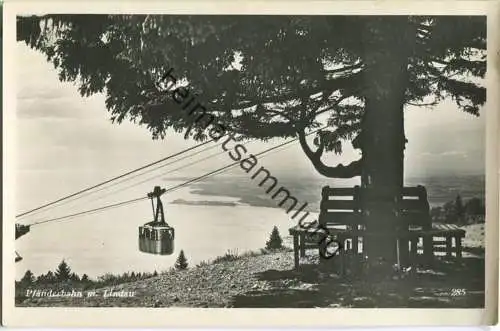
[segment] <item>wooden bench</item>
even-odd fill
[[[462,240],[465,235],[465,230],[461,229],[456,225],[439,223],[433,223],[430,214],[427,192],[424,186],[419,186],[415,187],[404,187],[402,197],[398,204],[398,213],[401,219],[398,222],[400,226],[399,237],[398,237],[401,259],[402,264],[410,264],[414,265],[419,258],[418,249],[418,245],[421,240],[422,244],[422,255],[423,264],[427,266],[431,266],[436,252],[446,252],[446,256],[451,256],[454,251],[457,258],[461,258],[462,248]],[[437,238],[445,238],[441,241]]]
[[[466,231],[453,224],[433,223],[430,230],[426,230],[416,227],[410,227],[408,235],[410,246],[409,252],[413,260],[416,260],[418,253],[418,245],[420,238],[428,237],[432,238],[432,258],[436,252],[445,252],[447,257],[452,257],[454,253],[456,258],[462,258],[462,241],[465,236]],[[433,262],[426,259],[426,265]],[[444,239],[437,239],[442,238]]]
[[[294,254],[294,263],[296,270],[299,266],[299,258],[305,256],[305,250],[311,248],[318,249],[319,254],[325,251],[325,237],[329,235],[334,236],[341,245],[339,253],[341,264],[346,254],[357,256],[365,254],[364,247],[360,249],[363,237],[386,234],[367,232],[365,218],[362,206],[366,206],[370,203],[377,203],[377,197],[370,197],[370,189],[362,189],[358,186],[347,188],[331,188],[327,186],[322,189],[322,196],[317,227],[307,228],[297,225],[289,229],[289,233],[293,236]],[[457,258],[461,258],[461,241],[466,232],[455,225],[432,223],[425,187],[418,186],[416,187],[403,187],[402,198],[395,204],[398,217],[398,230],[396,234],[398,240],[400,259],[406,264],[414,264],[418,256],[418,242],[422,240],[424,262],[428,265],[432,264],[434,252],[445,251],[448,257],[454,252]],[[440,237],[444,237],[445,241],[434,241]]]
[[[289,233],[293,236],[294,250],[294,263],[296,270],[299,266],[299,258],[305,256],[306,249],[318,249],[319,254],[326,249],[325,245],[325,236],[329,234],[336,236],[337,240],[343,245],[350,245],[346,242],[347,238],[351,240],[351,244],[357,253],[358,247],[354,242],[358,242],[357,232],[362,230],[363,220],[359,198],[360,186],[339,188],[332,188],[325,186],[322,190],[322,198],[320,204],[320,213],[315,227],[311,228],[304,228],[303,226],[297,225],[289,229]],[[344,246],[339,252],[344,252]]]

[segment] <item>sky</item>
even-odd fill
[[[85,98],[80,96],[74,84],[59,82],[56,71],[43,55],[30,49],[23,43],[18,43],[16,52],[17,58],[17,103],[16,107],[17,151],[17,194],[27,197],[30,205],[56,198],[107,179],[179,151],[196,143],[184,141],[181,134],[168,134],[165,140],[153,140],[147,129],[132,123],[112,124],[104,103],[105,97],[101,94]],[[407,109],[405,116],[405,129],[409,141],[405,155],[405,173],[406,177],[472,174],[484,174],[484,150],[485,116],[475,117],[457,110],[452,101],[445,101],[431,110],[424,108]],[[298,144],[294,143],[289,148],[262,159],[261,164],[277,175],[317,175]],[[225,153],[214,159],[177,173],[178,176],[193,176],[227,165],[232,161]],[[350,162],[357,158],[358,152],[348,148],[342,156],[331,155],[324,161],[333,164]],[[247,146],[249,151],[256,153],[275,144],[257,142]],[[219,151],[215,148],[211,153]]]

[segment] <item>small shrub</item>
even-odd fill
[[[229,250],[222,256],[216,257],[213,261],[214,265],[216,263],[232,261],[236,260],[240,258],[237,251],[236,250],[234,251]]]
[[[175,264],[175,268],[178,270],[184,270],[188,268],[188,263],[184,253],[183,250],[181,250],[179,255]]]
[[[211,264],[210,261],[206,260],[204,260],[200,262],[195,266],[198,267],[203,267],[207,266]]]
[[[277,249],[281,249],[283,247],[282,245],[283,241],[276,226],[274,226],[269,239],[266,243],[266,249],[273,250]]]

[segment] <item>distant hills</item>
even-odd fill
[[[277,207],[277,202],[271,199],[270,195],[265,193],[267,186],[259,187],[260,179],[253,180],[248,176],[241,174],[225,174],[212,177],[191,185],[191,193],[209,196],[220,196],[238,198],[240,203],[264,207]],[[453,200],[459,193],[464,200],[474,197],[485,199],[485,175],[466,175],[462,176],[450,175],[448,176],[416,177],[406,178],[405,186],[423,185],[427,188],[430,206],[441,205],[448,201]],[[298,206],[307,201],[308,205],[307,210],[315,211],[319,209],[321,190],[324,185],[336,186],[334,180],[320,177],[303,175],[295,176],[284,175],[280,177],[277,173],[278,185],[284,187],[299,201]],[[193,202],[176,200],[172,203],[192,204]],[[173,180],[180,181],[186,179],[181,177],[168,178],[169,181]],[[338,186],[350,186],[355,185],[354,179],[351,184],[339,183]],[[217,201],[209,201],[210,205],[216,205]],[[194,202],[198,204],[205,202]]]

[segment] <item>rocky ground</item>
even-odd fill
[[[300,271],[293,271],[293,253],[288,250],[254,256],[250,255],[241,257],[234,260],[205,265],[182,271],[170,271],[148,279],[106,288],[96,289],[96,295],[89,297],[88,290],[83,293],[83,297],[32,297],[23,301],[19,306],[138,307],[287,307],[420,307],[425,308],[482,307],[484,300],[484,259],[476,256],[464,257],[461,263],[440,259],[432,270],[419,269],[417,272],[402,279],[387,278],[382,280],[372,281],[370,276],[362,278],[340,277],[335,273],[331,264],[321,266],[311,259],[305,259]],[[115,294],[121,294],[127,297],[105,296],[111,292]]]

